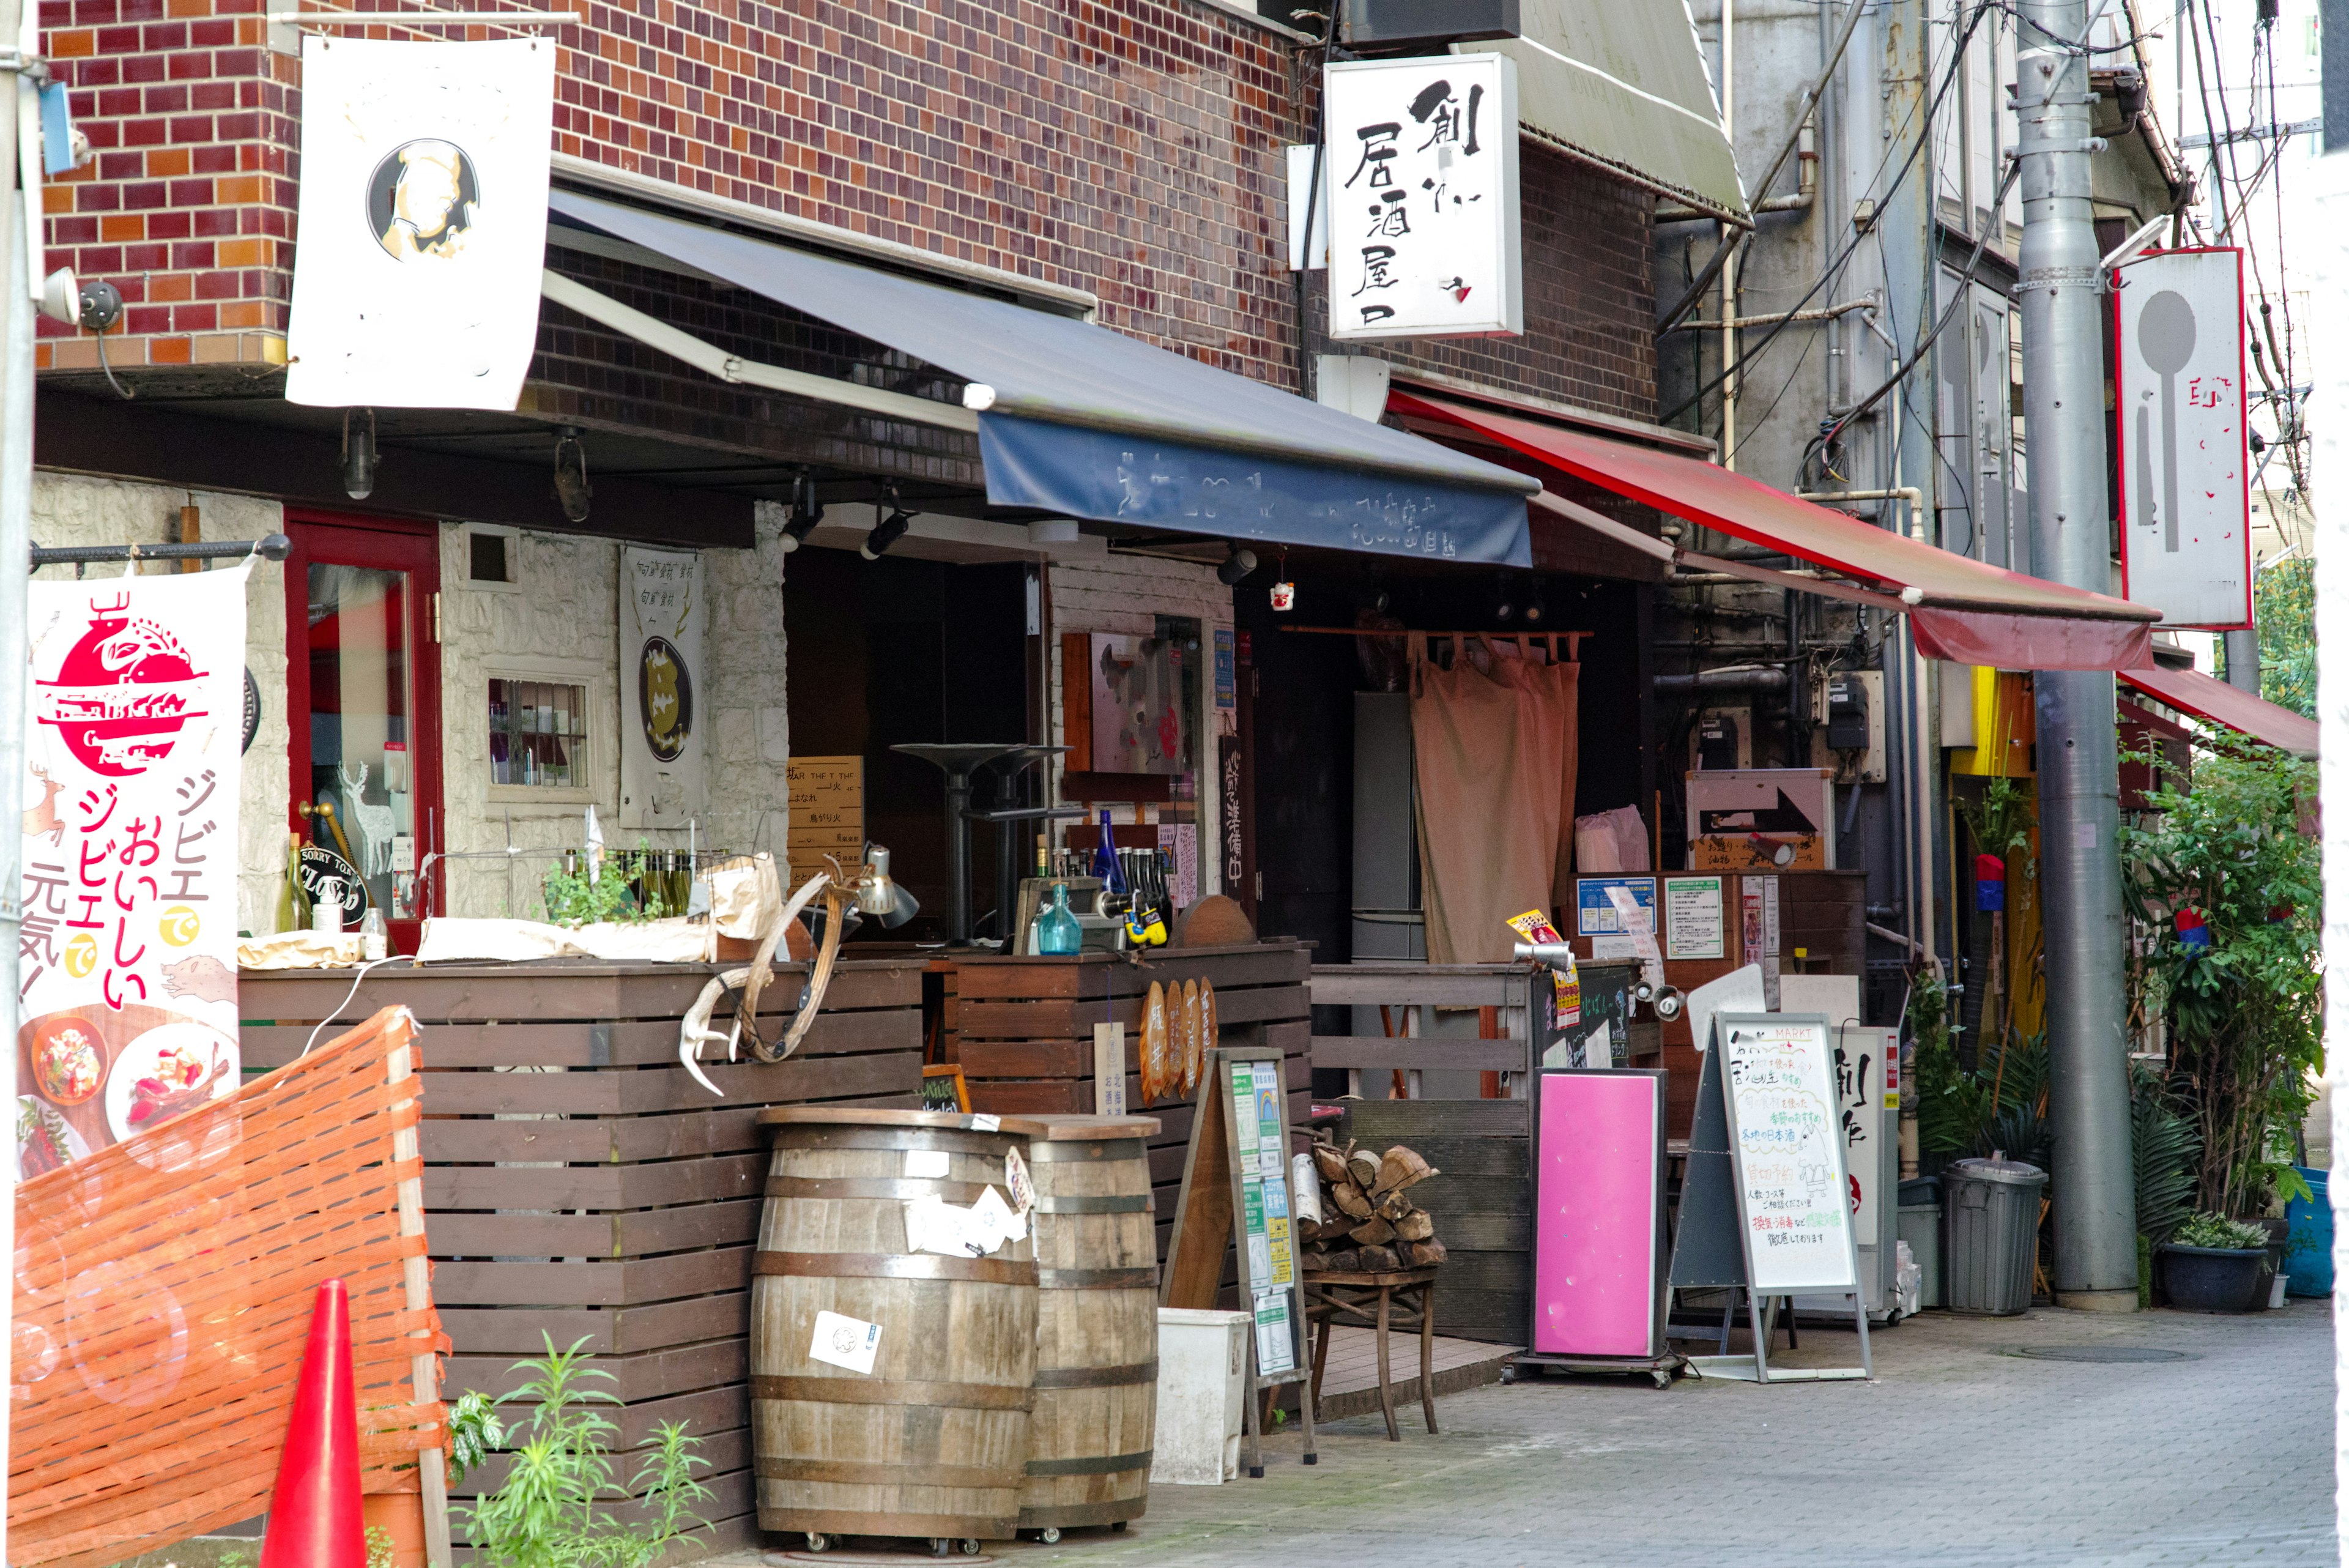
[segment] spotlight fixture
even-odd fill
[[[794,482],[789,516],[784,524],[781,545],[785,553],[795,551],[823,519],[824,512],[812,472],[802,472]]]
[[[1523,609],[1524,619],[1530,626],[1538,626],[1546,618],[1546,606],[1540,582],[1537,579],[1529,587]]]
[[[1257,569],[1258,562],[1253,552],[1244,547],[1235,545],[1225,561],[1216,568],[1218,580],[1227,586],[1237,586]]]
[[[860,554],[867,560],[877,560],[905,535],[913,521],[913,515],[901,505],[895,485],[884,487],[880,502],[876,504],[876,514],[884,506],[888,508],[887,514],[879,520],[860,548]]]
[[[574,425],[558,426],[553,482],[554,493],[566,519],[574,523],[585,522],[589,516],[592,495],[585,454],[579,430]]]
[[[375,411],[371,409],[346,410],[343,426],[342,462],[342,482],[347,496],[355,500],[364,500],[372,493],[378,460]]]
[[[1504,576],[1499,581],[1495,613],[1496,620],[1505,624],[1513,619],[1516,614],[1517,607],[1514,586],[1507,576]]]

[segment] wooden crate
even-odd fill
[[[1348,1100],[1348,1135],[1375,1153],[1400,1142],[1418,1151],[1443,1173],[1412,1189],[1411,1199],[1435,1220],[1435,1234],[1448,1249],[1435,1291],[1436,1333],[1454,1337],[1523,1345],[1530,1310],[1531,1199],[1528,1109],[1525,1099],[1370,1098]],[[1547,973],[1515,965],[1441,966],[1383,962],[1314,968],[1311,998],[1317,1006],[1450,1006],[1513,1008],[1524,1033],[1502,1040],[1317,1036],[1313,1044],[1316,1067],[1361,1069],[1366,1093],[1381,1094],[1389,1069],[1472,1069],[1516,1074],[1514,1093],[1524,1095],[1530,1063],[1550,1042],[1548,1009],[1533,1005],[1550,982]]]
[[[1213,982],[1223,1044],[1278,1046],[1283,1049],[1291,1126],[1302,1126],[1310,1104],[1309,946],[1289,940],[1237,947],[1156,950],[1139,965],[1113,954],[961,958],[951,979],[957,1002],[949,1049],[964,1072],[973,1111],[1000,1114],[1092,1113],[1095,1107],[1093,1026],[1105,1022],[1125,1025],[1127,1109],[1160,1118],[1161,1128],[1149,1143],[1159,1256],[1164,1259],[1194,1114],[1190,1102],[1169,1098],[1148,1107],[1142,1104],[1138,1067],[1146,993],[1153,981],[1174,987],[1193,979]]]
[[[453,1345],[445,1396],[509,1391],[513,1361],[585,1338],[614,1381],[620,1446],[643,1445],[657,1422],[687,1420],[713,1467],[700,1476],[717,1493],[700,1511],[712,1525],[693,1555],[755,1543],[748,1417],[749,1277],[769,1157],[755,1115],[765,1106],[814,1103],[904,1107],[916,1105],[922,1055],[921,960],[898,959],[840,964],[818,1021],[792,1059],[775,1064],[710,1063],[706,1069],[728,1097],[714,1099],[678,1063],[678,1023],[715,967],[571,961],[394,968],[370,972],[342,1017],[402,1002],[418,1016],[426,1082],[422,1149],[434,1294]],[[248,971],[240,977],[244,1066],[257,1071],[291,1060],[352,986],[347,971]],[[787,1020],[805,981],[799,965],[771,985],[761,1006],[771,1036]],[[461,1498],[495,1489],[504,1473],[498,1460],[451,1490]]]

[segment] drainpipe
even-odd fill
[[[1736,404],[1738,394],[1739,338],[1733,327],[1723,331],[1720,449],[1722,466],[1734,472],[1736,450]],[[1733,0],[1720,0],[1721,105],[1723,133],[1734,156],[1734,63]],[[1724,324],[1735,321],[1739,261],[1737,238],[1724,224],[1721,242],[1730,250],[1720,275],[1720,318]]]

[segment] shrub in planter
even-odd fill
[[[2199,1213],[2181,1224],[2163,1249],[2165,1283],[2171,1305],[2183,1310],[2240,1314],[2261,1303],[2258,1296],[2266,1276],[2268,1234],[2264,1226],[2237,1222],[2214,1214]]]

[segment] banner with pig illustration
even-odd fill
[[[31,681],[26,742],[17,1134],[20,1175],[28,1178],[88,1155],[238,1087],[236,977],[239,779],[246,569],[30,584]]]

